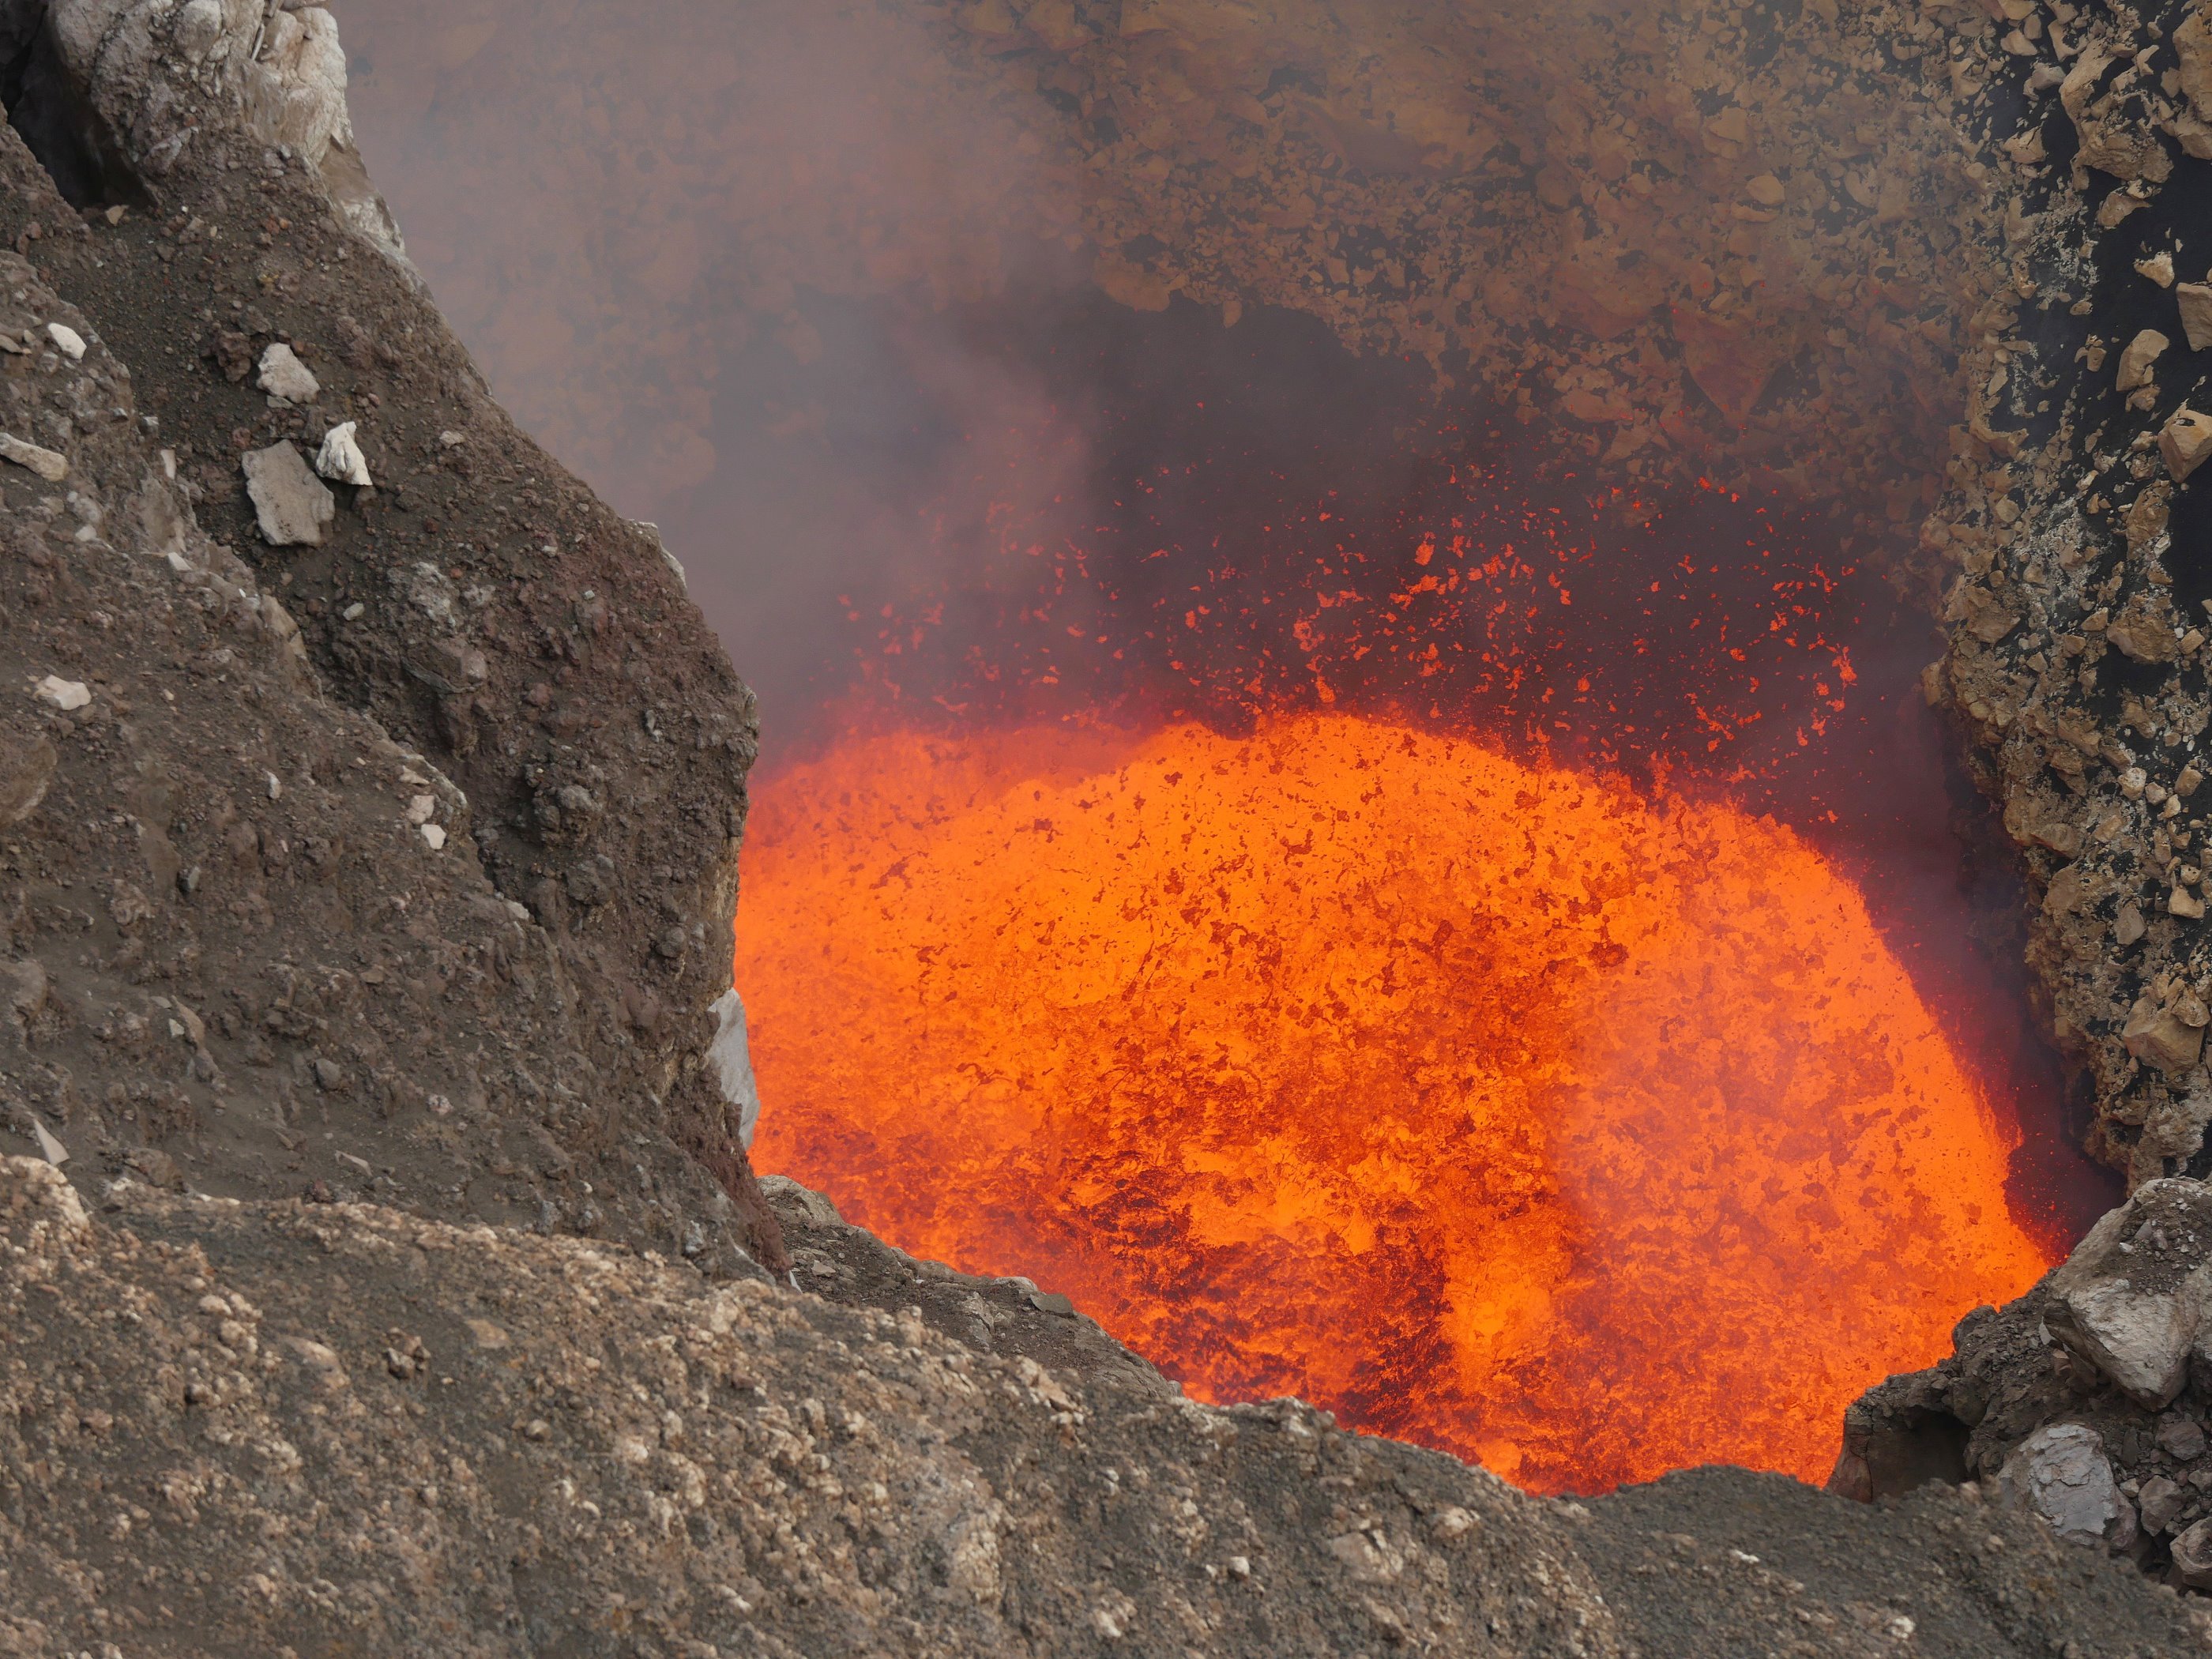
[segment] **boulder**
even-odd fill
[[[2146,329],[2139,331],[2120,354],[2117,376],[2117,390],[2124,392],[2148,385],[2153,380],[2152,367],[2170,344],[2169,337],[2158,331]]]
[[[2212,1516],[2191,1525],[2172,1540],[2172,1555],[2175,1574],[2184,1587],[2201,1591],[2212,1590]]]
[[[2037,1430],[2005,1462],[1996,1481],[1999,1498],[2041,1516],[2061,1538],[2086,1544],[2103,1541],[2121,1522],[2124,1501],[2114,1480],[2101,1436],[2084,1425],[2067,1422]]]
[[[276,398],[295,404],[310,404],[320,394],[320,383],[289,345],[280,343],[270,344],[259,360],[258,384],[260,389]]]
[[[288,441],[246,454],[242,464],[262,536],[272,545],[321,545],[325,527],[334,522],[337,505],[332,493],[311,471],[298,450]]]
[[[2154,1411],[2177,1398],[2186,1378],[2188,1360],[2202,1327],[2209,1276],[2204,1265],[2212,1249],[2212,1188],[2184,1177],[2147,1182],[2129,1201],[2101,1219],[2051,1280],[2055,1302],[2048,1318],[2052,1334],[2138,1404]]]
[[[2159,447],[2170,475],[2176,483],[2185,482],[2212,452],[2212,416],[2194,410],[2185,405],[2176,410],[2159,433]]]
[[[2179,283],[2174,289],[2185,336],[2191,351],[2201,351],[2212,343],[2212,284]]]

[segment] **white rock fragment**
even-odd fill
[[[2172,287],[2174,281],[2174,268],[2171,252],[2162,252],[2134,263],[2135,271],[2164,289]]]
[[[324,528],[336,519],[336,500],[328,488],[311,472],[304,459],[290,442],[281,442],[267,449],[246,453],[242,464],[263,537],[272,545],[321,545]]]
[[[436,803],[434,796],[428,794],[417,794],[412,798],[405,813],[406,820],[410,825],[419,826],[427,823],[434,814]]]
[[[254,61],[246,66],[244,88],[246,118],[255,133],[269,146],[286,146],[312,167],[319,167],[332,146],[345,147],[353,140],[346,106],[347,64],[336,18],[325,6],[275,9],[269,15]]]
[[[82,336],[66,325],[52,322],[46,326],[47,336],[55,346],[72,362],[82,362],[88,346]]]
[[[319,382],[289,345],[278,342],[268,347],[260,360],[258,386],[270,395],[295,404],[310,404],[320,394]]]
[[[710,1005],[720,1023],[709,1049],[726,1102],[736,1111],[740,1143],[750,1150],[762,1106],[756,1079],[750,1060],[747,1022],[744,1005],[733,988]]]
[[[264,770],[265,787],[270,799],[274,800],[281,799],[283,793],[283,784],[281,779],[272,771]]]
[[[0,458],[25,467],[50,482],[58,483],[65,478],[69,471],[66,457],[56,452],[34,445],[5,434],[0,434]]]
[[[34,1115],[30,1117],[34,1136],[42,1154],[52,1166],[58,1168],[68,1162],[70,1155],[65,1146],[46,1129]]]
[[[442,850],[447,840],[447,831],[441,827],[434,823],[424,823],[418,827],[426,843],[432,851]]]
[[[332,427],[325,437],[314,460],[314,469],[323,478],[359,488],[370,488],[374,484],[363,454],[356,441],[357,422],[349,422]]]
[[[86,707],[91,702],[91,694],[86,684],[64,679],[50,673],[37,683],[33,692],[40,699],[64,712],[74,712]]]
[[[657,524],[652,521],[633,520],[634,525],[651,537],[662,558],[676,576],[679,583],[688,592],[688,575],[684,567],[669,548]]]

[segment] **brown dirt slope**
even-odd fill
[[[12,524],[50,549],[6,577],[22,586],[0,638],[34,679],[52,662],[106,681],[91,708],[71,717],[19,697],[15,724],[61,755],[63,783],[24,831],[15,868],[19,938],[40,934],[54,1029],[29,1031],[26,1092],[111,1166],[145,1143],[203,1190],[268,1193],[322,1185],[711,1256],[727,1205],[688,1166],[703,1159],[735,1200],[755,1252],[780,1268],[782,1253],[703,1056],[728,975],[735,857],[756,735],[752,702],[651,537],[613,515],[537,449],[495,405],[416,279],[346,217],[329,168],[279,151],[241,121],[240,90],[179,45],[187,19],[131,12],[95,46],[98,68],[70,88],[137,172],[103,185],[117,211],[73,211],[11,131],[1,155],[0,240],[29,258],[14,301],[19,328],[71,316],[96,346],[80,366],[40,349],[5,358],[22,438],[70,451],[71,477],[54,488],[21,467],[6,475]],[[340,421],[355,421],[376,489],[340,485],[320,544],[271,546],[257,528],[241,457],[287,441],[308,456]],[[288,617],[288,681],[259,684],[140,591],[179,579],[162,567],[169,536],[264,617]],[[258,386],[259,360],[280,343],[308,365],[319,390],[288,404]],[[170,1043],[157,995],[191,1006],[188,1047]],[[104,503],[96,542],[70,541],[91,502]],[[500,1148],[457,1164],[451,1144],[473,1135]],[[159,508],[129,508],[154,469]],[[66,61],[76,7],[55,20]],[[378,800],[338,799],[374,777]],[[100,986],[68,986],[97,963]]]

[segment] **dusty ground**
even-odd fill
[[[2108,1559],[2053,1541],[2039,1524],[1946,1488],[1893,1511],[1856,1507],[1772,1478],[1712,1472],[1587,1505],[1542,1504],[1442,1455],[1346,1435],[1295,1403],[1212,1411],[1133,1382],[972,1350],[905,1315],[834,1305],[756,1281],[711,1287],[691,1271],[580,1241],[446,1226],[376,1206],[219,1203],[122,1187],[91,1217],[43,1163],[0,1164],[0,1297],[14,1339],[0,1362],[0,1652],[704,1655],[1062,1654],[1877,1655],[2179,1655],[2212,1647],[2205,1618]]]

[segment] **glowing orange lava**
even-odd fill
[[[766,787],[746,847],[738,959],[766,1101],[756,1161],[828,1190],[848,1216],[915,1253],[979,1273],[1025,1273],[1061,1291],[1206,1399],[1302,1395],[1359,1426],[1449,1449],[1535,1490],[1594,1490],[1713,1460],[1825,1478],[1844,1404],[1873,1380],[1934,1359],[1961,1312],[2022,1291],[2047,1263],[2002,1200],[2009,1139],[1874,927],[1857,892],[1789,830],[1724,805],[1641,796],[1619,783],[1516,761],[1470,741],[1316,714],[1275,720],[1242,740],[1189,726],[1118,739],[1042,728],[957,742],[905,733],[853,740]]]

